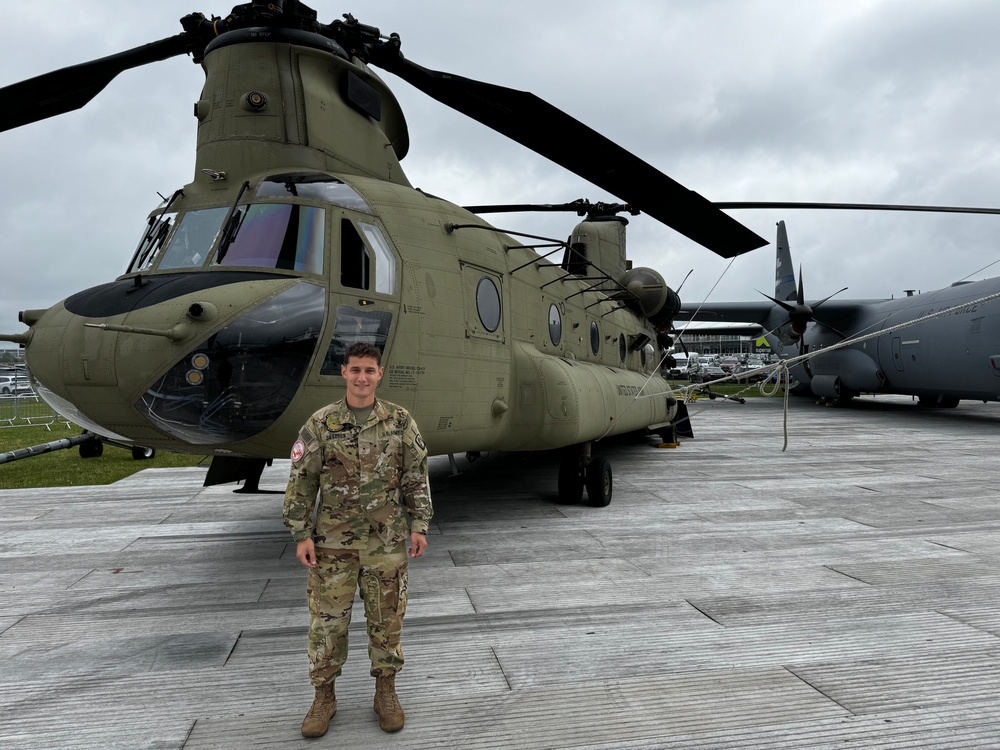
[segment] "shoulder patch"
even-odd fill
[[[302,459],[305,451],[305,447],[303,442],[301,440],[297,440],[294,444],[291,451],[291,459],[293,462],[297,462]]]

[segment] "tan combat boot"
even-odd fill
[[[389,672],[381,676],[376,676],[376,689],[374,701],[374,709],[379,718],[379,725],[382,730],[388,732],[394,732],[400,730],[404,724],[404,714],[395,691],[394,681],[395,673]]]
[[[327,732],[330,721],[336,712],[336,700],[333,682],[316,688],[314,700],[301,725],[301,733],[303,737],[321,737]]]

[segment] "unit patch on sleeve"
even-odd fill
[[[297,462],[302,459],[305,451],[305,447],[303,442],[301,440],[297,440],[294,444],[291,451],[291,459],[293,462]]]

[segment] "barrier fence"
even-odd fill
[[[0,395],[0,428],[35,426],[44,426],[50,430],[54,427],[64,429],[69,427],[69,422],[64,418],[54,413],[51,407],[36,395],[32,394],[21,394],[19,395]]]

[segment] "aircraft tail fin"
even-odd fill
[[[777,221],[775,281],[775,299],[785,301],[793,301],[797,299],[797,289],[794,268],[792,263],[788,239],[784,221]]]

